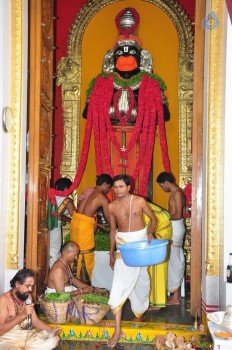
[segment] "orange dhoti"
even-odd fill
[[[79,213],[76,213],[72,216],[71,223],[70,239],[79,245],[80,249],[80,253],[78,261],[77,269],[77,273],[76,275],[81,277],[84,282],[90,284],[92,279],[92,272],[94,265],[94,256],[95,240],[94,235],[95,219]]]

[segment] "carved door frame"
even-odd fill
[[[52,146],[52,129],[53,107],[53,14],[54,12],[52,0],[35,0],[30,2],[29,12],[30,24],[29,28],[30,36],[30,58],[29,69],[30,73],[29,80],[29,115],[28,119],[29,127],[28,176],[27,224],[26,265],[29,268],[33,269],[36,273],[36,283],[35,294],[39,294],[45,290],[45,282],[48,269],[48,244],[49,240],[47,224],[47,199],[50,186]]]

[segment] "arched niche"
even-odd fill
[[[62,58],[58,64],[58,72],[57,85],[62,85],[62,101],[64,124],[64,130],[63,149],[61,167],[62,176],[69,175],[75,176],[78,162],[80,141],[80,120],[82,113],[80,109],[80,98],[82,70],[82,43],[85,30],[89,23],[96,13],[105,7],[119,1],[107,0],[91,0],[81,10],[76,17],[71,27],[68,40],[68,49],[67,56]],[[179,118],[179,182],[182,187],[191,179],[192,162],[191,149],[192,102],[193,96],[193,36],[192,25],[186,13],[177,1],[171,0],[150,0],[146,2],[158,7],[168,15],[172,21],[177,31],[179,40],[178,67],[178,96]]]
[[[62,58],[58,65],[58,70],[57,85],[61,85],[62,91],[62,101],[64,130],[63,149],[61,167],[61,172],[62,176],[75,176],[78,164],[80,145],[80,121],[82,114],[81,104],[82,74],[83,76],[82,67],[83,63],[82,51],[83,39],[86,28],[95,15],[105,7],[115,3],[120,3],[122,7],[127,7],[127,3],[123,4],[119,1],[111,0],[91,0],[85,5],[77,15],[70,29],[68,44],[67,56]],[[191,181],[192,171],[192,127],[193,105],[193,53],[194,43],[192,25],[187,15],[180,4],[176,1],[172,0],[146,0],[142,2],[150,3],[151,5],[156,6],[170,18],[176,29],[179,44],[178,55],[178,83],[177,87],[178,105],[178,131],[179,141],[178,145],[179,149],[179,184],[183,188],[187,182]],[[186,243],[187,261],[187,274],[190,275],[190,240],[191,220],[187,219],[188,234]]]

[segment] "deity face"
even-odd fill
[[[114,55],[114,61],[115,71],[121,76],[125,79],[129,79],[132,76],[139,73],[140,69],[140,50],[134,46],[129,45],[125,45],[123,46],[118,46],[116,50],[115,48]]]

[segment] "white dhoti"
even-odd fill
[[[169,262],[168,265],[168,288],[170,293],[172,293],[181,286],[184,276],[185,266],[185,262],[183,248],[183,241],[186,229],[184,224],[183,219],[179,220],[175,220],[171,221],[173,229],[172,242]]]
[[[116,251],[116,259],[114,269],[114,273],[112,287],[110,294],[109,304],[114,314],[120,309],[128,298],[130,299],[131,305],[132,310],[136,317],[140,316],[148,309],[149,305],[150,279],[148,273],[148,267],[130,267],[124,264],[119,251]],[[146,228],[140,231],[128,232],[116,232],[116,240],[117,246],[124,243],[132,242],[147,239],[147,232]]]
[[[65,286],[65,292],[72,292],[78,289],[74,286],[70,285],[71,286]],[[56,293],[56,289],[54,288],[49,288],[47,287],[45,291],[45,294],[54,293]]]
[[[55,228],[49,232],[49,248],[50,246],[49,253],[50,254],[49,261],[49,267],[51,268],[55,262],[60,256],[60,251],[62,243],[62,232],[61,228],[62,222],[60,221],[58,221],[58,227]]]
[[[59,340],[59,336],[52,336],[46,331],[24,330],[20,329],[20,326],[15,326],[14,328],[6,333],[0,337],[0,349],[5,350],[20,350],[24,349],[29,350],[39,350],[44,349],[48,350],[56,348],[58,344]]]
[[[55,262],[60,256],[60,252],[62,244],[63,237],[62,236],[62,221],[58,219],[58,227],[54,228],[53,230],[49,231],[49,256],[50,254],[49,263],[49,267],[51,268]],[[58,214],[60,208],[65,205],[65,200],[67,199],[66,197],[56,196],[56,201],[58,209]],[[64,215],[69,213],[67,209],[63,212]]]

